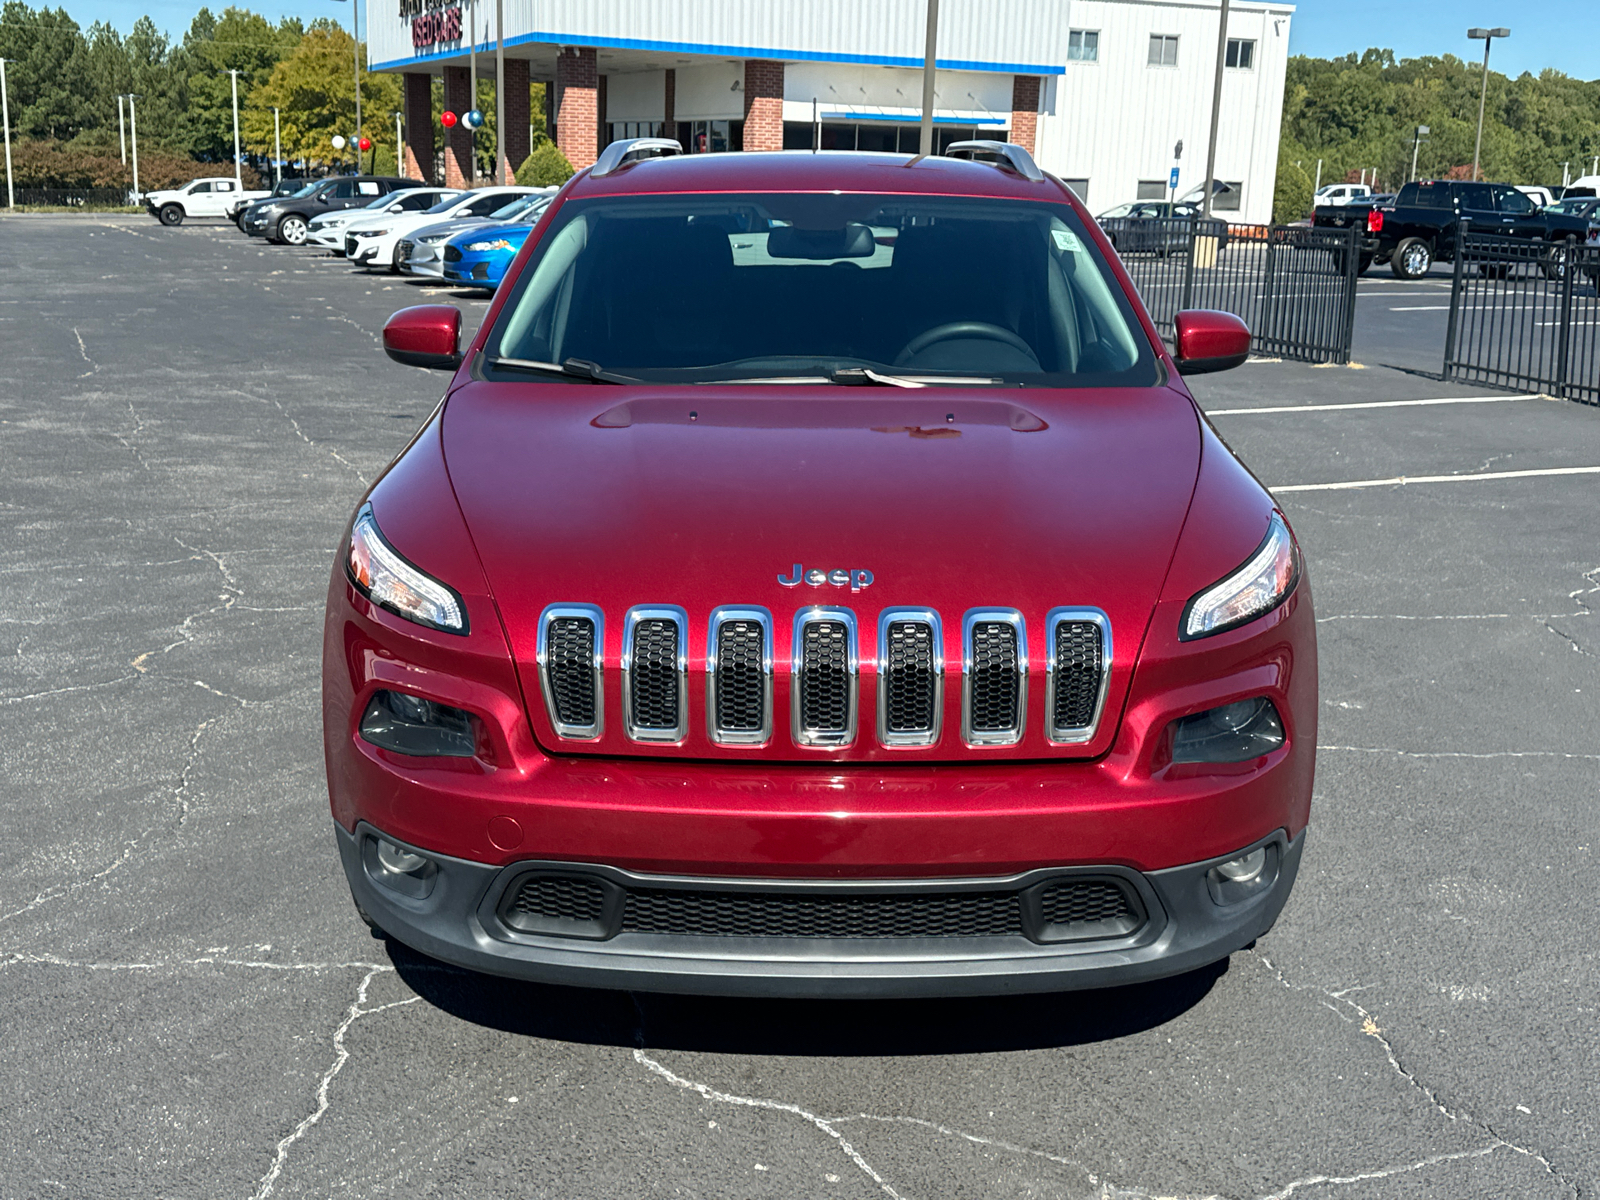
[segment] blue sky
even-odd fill
[[[1600,79],[1600,21],[1593,0],[1402,0],[1305,0],[1298,4],[1291,30],[1291,52],[1327,57],[1378,46],[1392,48],[1401,58],[1450,52],[1471,60],[1481,57],[1482,43],[1469,42],[1464,33],[1468,25],[1509,25],[1513,37],[1495,44],[1490,66],[1513,75],[1553,67],[1582,79]],[[179,36],[199,6],[198,0],[44,0],[53,6],[62,5],[83,25],[105,19],[125,32],[140,13],[149,13],[159,26]],[[348,26],[351,0],[243,0],[244,6],[272,17],[331,15]],[[228,0],[211,4],[219,12]]]

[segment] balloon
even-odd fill
[[[457,122],[457,117],[455,113],[447,110],[441,113],[440,119],[441,125],[448,129],[454,127]]]
[[[359,150],[366,151],[370,150],[372,144],[370,139],[364,136],[359,139]]]
[[[334,135],[331,140],[334,150],[342,150],[346,145],[346,139],[340,135]]]
[[[476,129],[482,126],[485,120],[484,115],[481,111],[474,109],[466,114],[465,119],[467,124],[473,128]]]

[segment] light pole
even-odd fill
[[[506,185],[504,144],[505,132],[505,68],[503,50],[503,14],[504,0],[496,0],[496,117],[495,150],[496,157],[495,180],[498,185]]]
[[[124,111],[123,96],[119,93],[117,96],[119,125],[119,141],[121,161],[125,166],[127,162],[127,148]]]
[[[938,23],[938,0],[927,0],[921,119],[919,143],[919,156],[931,156],[934,151],[934,121],[937,29]]]
[[[1418,154],[1421,140],[1430,134],[1429,126],[1419,125],[1415,128],[1413,154],[1409,181],[1415,182],[1417,175]]]
[[[280,111],[278,107],[274,105],[274,181],[275,189],[281,181],[281,146]]]
[[[354,43],[353,51],[355,102],[355,132],[357,173],[360,174],[360,157],[359,142],[362,131],[362,108],[360,82],[361,64],[359,30],[359,0],[349,0],[352,5],[352,28]]]
[[[235,157],[235,183],[237,192],[242,192],[242,173],[237,88],[237,77],[240,72],[236,69],[229,69],[232,97],[233,130]]]
[[[1229,0],[1221,0],[1217,56],[1214,79],[1213,98],[1209,135],[1203,213],[1208,220],[1212,214],[1216,149],[1218,136],[1227,44]]]
[[[131,146],[132,150],[132,163],[133,185],[136,203],[140,195],[138,168],[137,139],[136,110],[134,102],[138,94],[127,94]]]
[[[14,208],[14,188],[9,129],[9,113],[5,66],[6,60],[0,57],[0,122],[4,128],[4,142],[7,182],[8,208]]]
[[[1472,180],[1477,181],[1480,177],[1479,167],[1486,97],[1490,49],[1494,38],[1504,38],[1509,36],[1510,30],[1504,27],[1486,28],[1474,27],[1468,29],[1467,34],[1470,39],[1485,40],[1483,75],[1473,165]]]

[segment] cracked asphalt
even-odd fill
[[[438,292],[210,225],[165,229],[141,217],[0,218],[0,1012],[0,1197],[1093,1197],[1572,1197],[1600,1190],[1600,961],[1595,950],[1600,563],[1596,474],[1324,489],[1331,482],[1600,465],[1600,411],[1438,384],[1420,373],[1430,345],[1358,355],[1366,370],[1260,363],[1194,383],[1222,434],[1283,498],[1317,586],[1324,711],[1312,834],[1297,888],[1275,931],[1225,964],[1162,984],[1061,996],[891,1003],[753,1002],[571,991],[472,976],[371,938],[353,913],[330,833],[318,728],[319,615],[333,548],[360,492],[434,406],[442,377],[389,364],[375,336],[388,312]],[[1464,396],[1487,403],[1344,409],[1308,407]]]

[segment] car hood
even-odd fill
[[[1198,416],[1186,394],[1167,388],[1067,391],[852,388],[805,386],[659,388],[476,381],[451,395],[442,425],[448,471],[510,640],[536,734],[546,746],[572,752],[860,760],[1098,755],[1111,745],[1137,650],[1157,602],[1194,489],[1201,446]],[[787,734],[790,632],[797,609],[811,605],[848,606],[858,620],[864,664],[874,660],[879,612],[888,607],[928,607],[942,615],[947,669],[945,734],[932,749],[884,751],[873,736],[866,669],[862,673],[862,736],[847,750],[797,752]],[[716,746],[704,737],[705,653],[710,611],[726,604],[769,608],[774,626],[776,735],[765,750]],[[1011,608],[1024,614],[1031,653],[1028,736],[1018,747],[969,750],[958,736],[962,614],[977,608]],[[674,605],[686,610],[689,653],[690,738],[677,748],[634,744],[621,737],[619,672],[624,613],[636,605]],[[1053,747],[1042,734],[1045,614],[1060,606],[1098,607],[1110,618],[1116,651],[1104,719],[1088,746]],[[605,618],[606,731],[597,743],[557,742],[541,698],[536,659],[540,616],[547,605],[598,605]],[[872,574],[868,587],[781,585],[796,566]]]
[[[487,223],[480,227],[471,227],[453,236],[448,240],[454,243],[461,243],[465,239],[474,239],[487,236],[514,241],[518,244],[528,236],[534,226],[526,224],[501,224]]]

